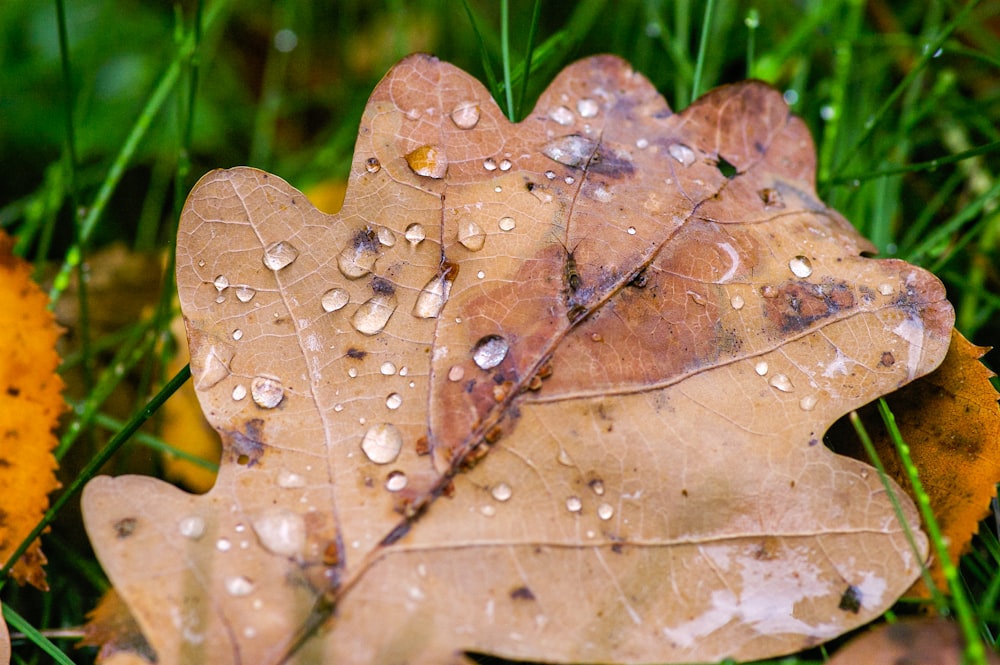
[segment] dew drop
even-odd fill
[[[400,394],[395,392],[388,395],[386,399],[386,407],[391,410],[397,410],[401,405],[403,400]]]
[[[454,365],[449,369],[448,376],[448,380],[454,382],[461,381],[464,377],[465,372],[463,367],[459,365]]]
[[[238,341],[242,339],[244,333],[241,329],[237,329],[232,332],[232,337],[234,341]]]
[[[458,128],[466,130],[474,128],[478,123],[480,119],[480,109],[478,103],[471,101],[466,101],[458,103],[451,113],[451,118],[453,122]]]
[[[573,123],[575,118],[571,110],[564,106],[558,106],[550,111],[549,117],[560,125],[567,126]]]
[[[256,636],[257,632],[255,628],[251,626],[246,626],[243,630],[243,634],[245,638],[252,638]]]
[[[198,264],[199,267],[203,267],[207,264],[206,263],[203,259],[199,259]]]
[[[221,292],[230,286],[229,280],[224,275],[220,275],[215,278],[213,283],[216,289]]]
[[[369,246],[365,245],[353,246],[349,245],[340,252],[337,260],[338,268],[343,275],[349,279],[357,279],[369,274],[375,262],[379,256],[378,252],[372,250]]]
[[[564,181],[567,185],[571,185],[575,183],[575,178],[572,176],[565,176]]]
[[[481,338],[476,344],[473,349],[473,360],[480,369],[486,370],[491,369],[497,366],[503,361],[507,354],[509,346],[507,342],[503,337],[496,335],[488,335]]]
[[[365,168],[368,173],[373,174],[379,172],[381,168],[381,165],[378,159],[374,157],[371,157],[366,160],[365,164]]]
[[[270,244],[265,250],[262,259],[264,266],[273,271],[278,271],[286,267],[295,261],[299,253],[297,249],[290,243],[286,241],[281,241]]]
[[[605,487],[603,481],[599,479],[593,479],[588,484],[592,490],[596,495],[601,496],[605,493]]]
[[[262,408],[268,409],[277,407],[283,399],[284,395],[283,387],[280,381],[271,377],[259,376],[255,376],[251,382],[251,395],[254,402]]]
[[[509,484],[502,482],[491,488],[491,493],[494,499],[501,502],[507,502],[512,496],[512,489]]]
[[[389,473],[386,479],[385,486],[386,489],[391,492],[396,492],[400,491],[406,487],[408,482],[408,478],[404,472],[396,470]]]
[[[384,329],[397,306],[396,298],[390,294],[376,294],[360,306],[355,312],[351,320],[353,327],[359,332],[366,335],[376,335]]]
[[[199,516],[190,516],[182,519],[178,522],[178,530],[182,536],[193,540],[197,540],[201,538],[205,531],[205,522],[203,518]]]
[[[482,228],[474,221],[470,219],[460,220],[457,236],[459,242],[465,247],[471,251],[478,251],[482,249],[485,243],[486,235]]]
[[[416,299],[412,312],[413,316],[424,319],[434,318],[438,317],[449,297],[452,284],[454,277],[452,271],[442,271],[430,279],[421,290]]]
[[[499,169],[504,172],[509,171],[512,167],[511,161],[507,159],[504,159],[499,162]]]
[[[602,520],[608,520],[612,518],[614,514],[614,507],[607,503],[602,503],[598,506],[597,511],[598,517]]]
[[[346,306],[349,301],[349,295],[346,290],[338,287],[330,290],[323,294],[321,301],[321,305],[324,311],[328,312],[334,312]]]
[[[756,373],[760,376],[765,376],[768,372],[768,363],[762,360],[757,362],[754,369]]]
[[[576,496],[571,496],[566,499],[566,506],[567,510],[574,513],[579,513],[582,509],[582,502],[580,498]]]
[[[225,296],[220,294],[214,301],[218,304],[223,304],[226,300]]]
[[[513,217],[506,216],[499,219],[498,224],[499,229],[505,232],[508,232],[514,230],[516,226],[516,223]]]
[[[396,366],[391,361],[385,361],[380,367],[380,374],[387,376],[393,376],[396,372]]]
[[[632,226],[631,226],[627,228],[627,233],[630,235],[635,235],[636,233],[636,228]]]
[[[493,171],[497,169],[497,164],[494,158],[486,158],[483,163],[484,169],[488,171]]]
[[[486,275],[485,271],[478,271],[477,274],[477,278],[481,280],[485,279]]]
[[[426,237],[424,227],[418,223],[413,223],[408,225],[404,233],[405,238],[414,246],[423,241]]]
[[[213,345],[208,348],[203,361],[201,370],[195,382],[195,388],[199,390],[206,390],[218,384],[230,374],[229,364],[234,352],[228,347],[221,347]]]
[[[350,378],[356,378],[358,375],[358,371],[356,367],[353,367],[349,368],[347,373]]]
[[[810,260],[804,256],[799,255],[792,258],[789,262],[789,268],[794,275],[800,278],[806,278],[810,276],[813,271]]]
[[[812,411],[815,407],[819,399],[814,395],[808,395],[801,398],[799,404],[800,408],[804,411]]]
[[[413,150],[404,157],[412,172],[420,176],[436,179],[442,179],[447,174],[448,162],[443,150],[434,145],[426,145]]]
[[[739,310],[743,308],[745,304],[744,298],[741,295],[737,294],[732,296],[730,301],[732,306],[734,310]]]
[[[364,435],[361,444],[362,450],[369,460],[377,464],[389,464],[396,460],[401,450],[403,441],[400,432],[394,425],[387,423],[382,423],[371,426]]]
[[[596,116],[599,111],[599,106],[597,102],[589,98],[583,98],[577,101],[577,110],[580,116],[584,118],[591,118]]]
[[[649,145],[649,141],[644,138],[639,138],[635,143],[636,147],[641,150],[646,149]]]
[[[391,229],[384,227],[380,227],[377,232],[377,238],[382,245],[386,247],[391,247],[395,245],[396,241],[396,236]]]
[[[304,518],[298,514],[286,509],[273,509],[255,518],[250,524],[262,546],[270,552],[283,556],[294,556],[299,554],[305,549],[306,541],[306,526]]]
[[[244,303],[246,303],[253,299],[256,294],[256,291],[248,286],[243,285],[236,289],[236,295],[237,299]]]
[[[695,152],[689,147],[680,143],[673,143],[668,148],[668,153],[678,162],[686,167],[691,165],[695,160]]]
[[[278,474],[277,483],[279,487],[286,489],[294,489],[306,487],[306,479],[301,475],[286,469],[281,469]]]
[[[247,388],[242,384],[237,384],[232,391],[232,399],[235,401],[240,401],[246,397],[247,393]]]
[[[496,513],[496,508],[491,505],[487,504],[482,506],[481,506],[480,510],[481,514],[487,517],[493,517]]]
[[[893,294],[895,288],[891,284],[887,283],[883,283],[878,286],[878,290],[881,295],[886,296]]]
[[[557,456],[557,460],[559,464],[569,467],[574,466],[574,463],[568,452],[564,449],[560,447],[559,452]]]
[[[556,178],[556,174],[555,172],[551,170],[547,170],[544,174],[547,179],[552,180]]]
[[[596,151],[597,145],[593,140],[576,134],[556,138],[543,146],[542,153],[549,158],[559,163],[576,168],[580,168],[586,165]]]
[[[776,374],[769,380],[769,384],[776,389],[783,392],[792,392],[794,388],[789,378],[783,374]]]
[[[238,597],[246,596],[253,592],[254,588],[254,584],[249,579],[244,576],[230,576],[225,579],[224,584],[226,590],[231,596]]]
[[[216,549],[223,552],[230,550],[232,546],[231,542],[226,538],[219,538],[216,543]]]

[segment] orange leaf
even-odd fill
[[[110,589],[101,599],[96,607],[87,614],[88,622],[83,629],[84,634],[79,646],[101,646],[96,662],[106,663],[117,654],[124,654],[134,656],[137,662],[156,662],[156,657],[140,630],[128,608],[114,589]]]
[[[47,297],[30,278],[31,265],[11,254],[12,239],[0,231],[0,346],[4,351],[0,367],[0,431],[3,437],[0,446],[0,496],[4,497],[0,517],[0,562],[4,562],[41,518],[48,506],[48,494],[59,486],[54,474],[57,464],[51,452],[57,441],[51,431],[65,407],[61,394],[63,382],[55,372],[60,361],[54,347],[60,332],[47,308]],[[37,540],[13,567],[12,576],[20,583],[28,582],[39,589],[47,590],[44,572],[41,567],[46,561]]]

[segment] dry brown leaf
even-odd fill
[[[892,624],[883,624],[854,639],[834,654],[827,665],[961,665],[966,662],[963,658],[964,644],[958,625],[951,621],[924,618],[903,620]],[[986,661],[992,665],[1000,665],[1000,658],[995,653],[987,652]]]
[[[144,663],[155,663],[157,659],[128,608],[113,588],[104,594],[96,607],[87,614],[87,623],[83,629],[83,636],[78,646],[100,646],[96,662],[106,664],[119,654],[129,658],[131,662]]]
[[[11,644],[8,629],[5,621],[0,614],[0,665],[9,665],[11,654]],[[2,609],[2,605],[0,605],[0,609]]]
[[[907,443],[935,516],[948,540],[950,556],[954,562],[967,550],[980,521],[988,515],[1000,476],[1000,409],[997,402],[998,393],[989,380],[994,374],[978,360],[990,349],[975,346],[954,329],[948,354],[937,370],[886,397],[903,438]],[[900,459],[875,405],[869,405],[859,412],[888,473],[913,495]],[[863,460],[868,457],[849,422],[839,422],[830,432],[829,441],[836,451]],[[946,591],[948,587],[939,559],[931,560],[930,571],[937,587]],[[910,594],[927,597],[931,594],[922,580],[917,580]],[[887,356],[879,362],[894,363],[894,358]]]
[[[31,278],[31,266],[12,254],[13,240],[0,230],[0,347],[3,351],[0,360],[0,564],[5,564],[8,558],[41,519],[48,507],[48,494],[60,486],[55,476],[57,464],[51,452],[57,441],[52,431],[65,407],[61,394],[63,383],[56,371],[60,361],[54,347],[61,332],[47,308],[48,298]],[[20,584],[27,582],[40,589],[48,590],[43,567],[46,561],[37,539],[11,569],[11,574]]]
[[[223,438],[223,464],[213,491],[196,498],[148,477],[96,478],[84,492],[84,515],[99,558],[163,663],[445,663],[472,649],[512,658],[567,662],[668,662],[762,657],[801,650],[866,622],[883,612],[917,576],[927,541],[918,531],[913,553],[881,484],[868,465],[833,453],[817,443],[835,418],[933,369],[945,355],[954,314],[936,278],[902,261],[861,258],[872,246],[813,194],[814,153],[808,132],[776,92],[757,82],[721,87],[675,116],[648,82],[615,57],[590,58],[562,71],[525,122],[510,126],[478,81],[428,56],[413,56],[396,65],[374,92],[362,121],[345,205],[338,215],[323,215],[280,178],[247,168],[210,173],[191,192],[178,235],[178,286],[191,346],[193,376],[205,413]],[[905,519],[916,530],[917,512],[904,496]]]

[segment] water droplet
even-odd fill
[[[512,167],[512,162],[507,159],[502,159],[499,164],[499,169],[504,172],[509,171]]]
[[[274,378],[262,376],[255,376],[251,382],[251,395],[253,400],[258,406],[268,409],[276,407],[283,400],[284,392],[281,382]]]
[[[220,294],[215,300],[216,304],[221,304],[225,302],[226,298],[222,295]]]
[[[568,452],[564,449],[560,447],[559,452],[557,456],[557,460],[561,465],[570,467],[574,465],[573,461]]]
[[[809,411],[813,410],[817,403],[819,399],[814,395],[809,395],[802,397],[799,403],[800,408],[805,411]]]
[[[395,245],[396,241],[396,236],[391,229],[384,227],[380,227],[377,232],[377,238],[382,245],[386,247],[391,247]]]
[[[894,293],[894,288],[891,284],[887,283],[883,283],[878,286],[878,292],[884,296],[888,296]]]
[[[448,162],[443,150],[434,145],[426,145],[413,150],[405,156],[406,162],[414,173],[421,176],[437,179],[442,179],[447,174]]]
[[[425,239],[425,231],[423,226],[418,223],[413,223],[408,225],[404,233],[405,238],[414,246],[418,244]]]
[[[378,159],[374,157],[371,157],[366,160],[365,164],[365,168],[368,173],[372,174],[376,173],[381,170],[381,165]]]
[[[369,274],[380,254],[365,243],[358,245],[349,245],[340,252],[337,260],[338,268],[343,275],[349,279],[356,279]]]
[[[195,388],[199,390],[206,390],[216,385],[230,374],[229,365],[234,352],[228,347],[222,347],[213,345],[208,348],[202,363],[202,367],[195,383]]]
[[[274,509],[256,517],[251,524],[258,539],[263,547],[272,553],[284,556],[294,556],[299,554],[304,550],[306,542],[306,526],[304,518],[298,514],[286,509]]]
[[[466,101],[458,103],[451,113],[451,118],[453,122],[458,128],[467,130],[475,127],[478,123],[480,119],[480,109],[478,103],[471,101]]]
[[[334,312],[346,306],[349,301],[349,295],[346,290],[338,287],[330,290],[323,294],[321,301],[321,305],[324,311],[328,312]]]
[[[546,144],[542,149],[542,153],[552,160],[562,164],[576,168],[581,168],[589,162],[596,150],[597,144],[592,140],[576,134],[572,134],[558,138]]]
[[[792,258],[789,262],[789,268],[794,275],[801,278],[808,278],[813,272],[810,260],[807,257],[799,255]]]
[[[206,263],[203,259],[199,259],[198,264],[199,267],[203,267],[207,264]]]
[[[271,244],[265,250],[262,259],[264,266],[273,271],[279,271],[294,262],[299,254],[298,250],[290,243],[286,241],[280,241]]]
[[[425,319],[438,317],[449,297],[454,275],[453,270],[443,270],[433,277],[427,282],[418,295],[412,311],[413,316]]]
[[[605,493],[605,487],[603,481],[599,479],[593,479],[588,484],[592,490],[596,495],[601,496]]]
[[[794,388],[789,378],[783,374],[776,374],[769,380],[769,384],[776,389],[783,392],[792,392]]]
[[[394,425],[387,423],[372,425],[365,434],[361,443],[361,447],[368,459],[377,464],[388,464],[394,462],[400,453],[402,446],[402,436]]]
[[[555,172],[551,170],[547,170],[544,174],[545,175],[547,179],[552,180],[556,178],[556,174]]]
[[[404,377],[408,375],[408,367],[404,366],[399,369],[399,376]]]
[[[374,335],[382,331],[385,327],[397,306],[396,298],[392,295],[378,293],[361,305],[352,316],[351,322],[355,329],[365,335]]]
[[[386,479],[385,486],[386,489],[391,492],[397,492],[407,487],[408,479],[404,472],[396,470],[389,473]]]
[[[234,341],[238,341],[242,339],[244,333],[241,329],[237,329],[232,332],[232,337]]]
[[[465,372],[463,367],[459,365],[454,365],[449,369],[448,376],[448,380],[454,382],[461,381],[464,377]]]
[[[237,299],[244,303],[248,302],[253,299],[256,294],[256,291],[248,286],[243,285],[237,288],[236,293]]]
[[[513,217],[506,216],[499,219],[498,224],[499,229],[503,231],[508,232],[514,230],[516,226],[516,223]]]
[[[492,487],[491,493],[494,499],[501,502],[507,502],[512,496],[512,489],[509,484],[502,482]]]
[[[632,226],[631,226],[627,228],[627,233],[630,235],[635,235],[636,233],[636,228]]]
[[[686,167],[691,165],[695,160],[695,152],[689,147],[680,143],[673,143],[668,148],[668,153],[678,162]]]
[[[279,487],[286,489],[294,489],[306,487],[306,479],[301,475],[286,469],[281,469],[278,474],[277,483]]]
[[[501,186],[497,185],[494,189],[495,193],[501,193],[503,190]]]
[[[388,395],[386,399],[386,407],[391,410],[397,410],[401,405],[403,400],[400,394],[395,392]]]
[[[485,279],[486,275],[485,271],[478,271],[477,274],[477,278],[481,280]]]
[[[246,626],[243,630],[243,634],[245,638],[252,638],[256,636],[257,632],[255,628],[251,626]]]
[[[575,118],[571,110],[564,106],[558,106],[550,111],[549,117],[560,125],[567,126],[573,123]]]
[[[353,367],[349,368],[347,373],[350,378],[356,378],[358,375],[358,371],[356,367]]]
[[[483,163],[484,169],[488,171],[493,171],[497,169],[497,165],[496,161],[492,158],[486,158]]]
[[[229,280],[224,275],[220,275],[215,278],[213,283],[216,289],[220,292],[224,290],[230,286]]]
[[[598,506],[597,511],[598,517],[602,520],[608,520],[612,518],[614,514],[614,507],[607,503],[602,503]]]
[[[597,102],[589,98],[583,98],[577,101],[577,109],[580,116],[584,118],[591,118],[596,116],[599,111],[599,106]]]
[[[473,352],[473,360],[480,369],[486,370],[491,369],[497,366],[503,361],[507,354],[509,346],[507,342],[503,337],[496,335],[488,335],[481,338],[474,347]]]
[[[178,530],[182,536],[193,540],[197,540],[201,538],[205,531],[205,522],[203,518],[199,516],[190,516],[182,519],[178,522]]]
[[[224,584],[227,592],[234,597],[240,597],[248,595],[254,591],[254,585],[249,579],[244,576],[230,576],[225,579]]]
[[[638,149],[642,150],[646,149],[649,145],[649,141],[645,138],[641,138],[636,141],[635,145]]]
[[[245,398],[248,392],[246,387],[242,384],[237,384],[232,391],[232,399],[235,401],[239,401]]]
[[[739,310],[743,308],[745,304],[744,298],[741,295],[737,294],[732,296],[730,301],[732,306],[734,310]]]
[[[566,507],[568,511],[576,513],[580,512],[582,509],[582,502],[580,498],[576,496],[571,496],[566,499]]]
[[[760,376],[765,376],[768,372],[768,363],[762,360],[757,362],[754,369],[756,373]]]
[[[460,220],[457,235],[458,241],[465,247],[471,251],[478,251],[482,249],[485,243],[486,235],[482,228],[474,221],[470,219]]]
[[[482,506],[481,506],[480,510],[481,514],[487,517],[493,517],[496,513],[496,508],[492,505],[487,504]]]
[[[216,549],[224,552],[230,550],[232,546],[231,542],[226,538],[219,538],[216,543]]]
[[[396,366],[391,361],[387,361],[382,363],[380,367],[380,374],[387,376],[393,376],[396,372]]]

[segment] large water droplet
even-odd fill
[[[484,169],[487,171],[493,171],[497,169],[497,164],[495,159],[491,158],[486,158],[483,163]]]
[[[505,502],[509,500],[512,496],[512,489],[509,484],[502,482],[493,487],[491,490],[492,497],[498,501]]]
[[[385,376],[393,376],[396,372],[396,368],[395,364],[390,361],[386,361],[381,364],[380,369],[380,373]]]
[[[780,391],[785,392],[792,392],[794,388],[788,376],[780,373],[774,375],[769,381],[770,385]]]
[[[178,523],[178,530],[182,536],[193,540],[197,540],[201,538],[205,531],[205,522],[203,518],[199,516],[190,516],[181,519]]]
[[[401,471],[396,470],[391,472],[386,478],[385,487],[389,492],[396,492],[400,491],[406,487],[408,483],[408,479],[405,473]]]
[[[461,129],[472,129],[477,125],[480,119],[480,109],[478,104],[473,101],[465,101],[458,103],[451,113],[451,118],[455,125]]]
[[[259,516],[252,521],[251,525],[258,539],[263,547],[273,553],[284,556],[294,556],[299,554],[304,550],[306,542],[306,525],[302,516],[287,509],[274,509]]]
[[[559,163],[576,168],[581,168],[587,164],[597,149],[597,142],[582,136],[574,134],[557,138],[543,146],[542,151],[547,157]]]
[[[352,317],[351,322],[355,329],[365,335],[374,335],[382,331],[385,327],[397,306],[396,298],[391,294],[377,293],[359,307]]]
[[[686,167],[691,165],[695,160],[695,152],[689,147],[680,143],[673,143],[668,148],[668,153],[677,161]]]
[[[470,219],[463,219],[459,223],[457,238],[462,245],[471,251],[478,251],[482,249],[485,243],[486,235],[482,228],[474,221]]]
[[[498,226],[502,231],[507,232],[512,231],[516,227],[516,223],[513,217],[506,216],[499,219]]]
[[[380,253],[373,251],[368,244],[350,244],[339,253],[337,261],[340,272],[349,279],[356,279],[369,274]]]
[[[361,443],[361,448],[369,460],[377,464],[388,464],[394,462],[400,453],[402,446],[402,436],[399,431],[394,425],[386,423],[372,425],[365,434]]]
[[[236,289],[236,295],[237,299],[244,303],[249,302],[256,295],[256,291],[252,288],[246,285],[242,285]]]
[[[577,109],[580,116],[584,118],[591,118],[596,116],[599,111],[599,106],[597,102],[589,98],[583,98],[577,101]]]
[[[575,119],[573,112],[568,108],[564,106],[559,106],[552,109],[549,114],[549,117],[560,125],[567,126],[573,123]]]
[[[607,503],[602,503],[598,506],[597,511],[598,517],[602,520],[607,520],[611,519],[614,514],[614,507]]]
[[[216,385],[230,374],[229,364],[233,356],[233,350],[227,347],[213,345],[209,347],[202,363],[202,368],[195,382],[195,388],[199,390],[206,390]]]
[[[449,271],[440,273],[432,278],[423,288],[417,296],[412,313],[416,318],[436,318],[440,313],[449,297],[453,279]]]
[[[813,272],[810,260],[807,257],[799,255],[792,258],[789,262],[789,268],[794,275],[800,278],[808,278]]]
[[[395,392],[388,395],[386,399],[386,407],[391,410],[396,410],[401,406],[403,401],[402,397],[399,393],[395,393]]]
[[[576,496],[571,496],[566,499],[566,506],[567,510],[574,513],[579,513],[582,509],[582,502],[580,498]]]
[[[254,402],[262,408],[268,409],[277,407],[283,399],[284,395],[283,387],[280,381],[272,377],[260,376],[255,376],[251,382],[251,395]]]
[[[437,179],[442,179],[447,174],[448,162],[444,152],[441,148],[433,145],[426,145],[413,150],[405,156],[406,162],[414,173],[421,176]]]
[[[321,304],[324,311],[329,312],[334,312],[346,306],[349,301],[349,295],[346,290],[338,287],[330,290],[323,294],[321,300]]]
[[[473,349],[473,360],[480,369],[486,370],[491,369],[499,365],[505,359],[509,346],[507,342],[503,337],[496,335],[488,335],[481,338],[476,344]]]
[[[253,592],[255,584],[244,576],[231,576],[225,578],[224,585],[227,592],[234,597],[240,597],[248,595]]]
[[[404,233],[405,238],[414,246],[418,244],[424,240],[426,236],[424,228],[420,223],[413,223],[408,225]]]
[[[220,275],[215,278],[213,283],[216,289],[221,292],[230,286],[229,280],[224,275]]]
[[[265,250],[262,259],[264,266],[274,271],[278,271],[286,267],[295,261],[299,253],[297,249],[290,243],[286,241],[281,241],[270,244]]]

